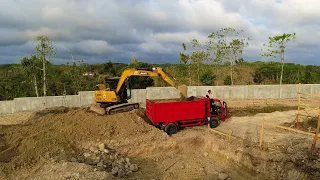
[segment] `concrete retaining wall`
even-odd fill
[[[131,98],[129,101],[131,104],[131,102],[138,103],[139,103],[141,107],[145,108],[145,101],[147,98],[147,89],[134,89],[136,90],[132,90],[131,93],[132,93]]]
[[[66,106],[69,107],[81,107],[80,99],[80,95],[67,95],[66,98]]]
[[[58,96],[36,97],[30,97],[16,98],[10,101],[0,101],[0,114],[8,114],[23,111],[27,111],[40,110],[51,107],[65,106],[68,107],[75,107],[88,106],[94,102],[93,95],[94,97],[94,91],[83,91],[76,95]],[[257,99],[280,98],[280,85],[252,85],[248,86],[242,85],[244,86],[188,86],[188,96],[205,96],[208,90],[211,89],[215,98],[226,99]],[[160,99],[179,98],[179,91],[172,87],[154,87],[152,88],[132,90],[132,96],[129,102],[138,102],[143,107],[145,107],[145,99]],[[297,83],[292,85],[282,85],[282,98],[296,98],[299,86]],[[320,94],[320,84],[301,84],[301,92],[313,94]]]
[[[21,98],[14,98],[15,106],[15,112],[17,112],[29,110],[42,110],[46,108],[46,102],[44,97],[25,97]]]
[[[9,114],[17,112],[15,110],[15,104],[14,100],[9,100],[11,101],[0,101],[0,114]]]
[[[179,98],[179,96],[180,98],[179,91],[173,87],[155,87],[151,88],[147,88],[147,99],[151,99],[149,100],[156,99],[162,99]]]
[[[87,106],[93,103],[94,103],[94,91],[81,91],[80,93],[79,91],[80,101],[80,105],[83,106]]]

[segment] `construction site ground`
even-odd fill
[[[288,179],[292,180],[315,179],[320,179],[320,154],[310,156],[312,137],[266,126],[264,132],[264,139],[262,151],[259,146],[259,138],[262,120],[282,125],[289,126],[295,121],[297,110],[297,99],[278,99],[256,100],[226,100],[231,112],[231,117],[214,129],[237,138],[232,138],[213,132],[206,126],[200,126],[181,129],[177,134],[169,136],[163,131],[152,126],[144,114],[144,108],[124,113],[102,116],[89,111],[89,108],[66,108],[62,107],[49,109],[37,112],[23,112],[0,116],[0,179],[94,179],[152,179],[156,180],[173,179],[235,179],[239,180],[256,179]],[[311,127],[304,127],[304,130],[313,132],[315,128],[314,123],[304,123]],[[319,106],[319,100],[310,100],[308,104],[315,107]],[[302,112],[312,117],[316,117],[318,112]],[[301,116],[301,121],[305,119]]]

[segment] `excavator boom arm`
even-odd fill
[[[128,77],[133,76],[141,76],[156,77],[160,77],[170,84],[171,86],[175,87],[175,83],[169,75],[162,70],[163,69],[159,67],[155,68],[157,69],[151,70],[135,69],[135,68],[124,70],[121,76],[117,85],[116,92],[116,93],[120,93],[119,92],[123,84]]]

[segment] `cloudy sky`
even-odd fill
[[[57,64],[65,63],[71,59],[70,49],[75,59],[82,59],[88,63],[102,63],[108,60],[115,62],[130,62],[132,57],[136,56],[140,61],[155,63],[179,63],[179,53],[182,49],[181,44],[190,42],[191,38],[205,39],[210,33],[225,27],[231,27],[237,30],[244,30],[244,35],[252,38],[249,46],[245,48],[244,57],[247,61],[270,60],[259,56],[263,44],[268,42],[268,37],[283,33],[297,33],[297,38],[286,54],[286,61],[295,63],[320,65],[318,58],[320,54],[320,0],[314,0],[187,0],[61,0],[0,0],[0,64],[9,63],[18,63],[23,56],[30,56],[34,47],[33,38],[41,34],[50,36],[57,51],[57,55],[52,61]]]

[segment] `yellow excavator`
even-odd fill
[[[115,113],[128,111],[139,108],[139,103],[128,103],[128,101],[131,97],[131,91],[129,77],[132,76],[143,76],[156,77],[160,77],[170,84],[171,86],[175,87],[176,85],[172,77],[168,74],[160,67],[150,69],[146,68],[133,68],[127,69],[123,71],[120,77],[109,78],[105,78],[105,81],[108,87],[103,84],[98,84],[97,87],[99,89],[94,92],[94,98],[95,104],[90,107],[90,110],[102,115],[107,114],[115,114]]]

